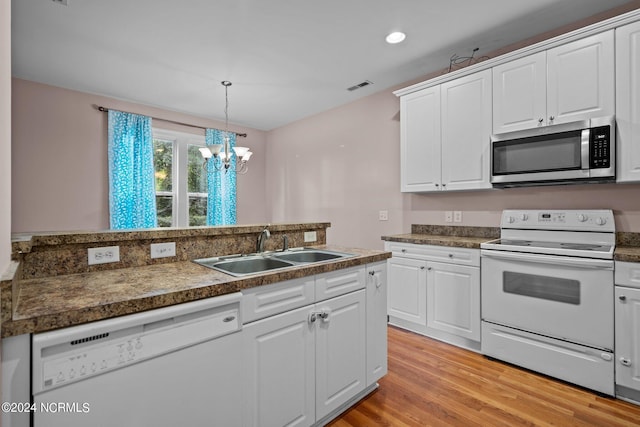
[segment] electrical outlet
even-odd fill
[[[453,212],[451,211],[445,211],[445,221],[446,223],[450,223],[453,222]]]
[[[382,221],[388,221],[388,211],[386,210],[382,210],[380,211],[379,212],[379,220]]]
[[[308,232],[304,232],[304,241],[305,243],[318,241],[317,240],[317,235],[316,231],[312,231]]]
[[[109,246],[111,247],[88,248],[88,265],[102,264],[109,263],[120,262],[119,251],[119,246]]]
[[[165,243],[156,243],[150,245],[150,255],[152,259],[155,258],[172,257],[176,255],[176,249],[175,242],[169,242]]]
[[[457,223],[461,223],[462,221],[462,211],[454,211],[453,214],[453,222]]]

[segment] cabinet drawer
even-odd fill
[[[640,288],[640,263],[635,263],[615,261],[615,284],[637,288]]]
[[[440,262],[446,262],[474,266],[480,266],[480,253],[479,249],[472,249],[451,247],[431,245],[425,245],[402,243],[386,242],[385,249],[392,252],[394,257],[403,257]]]
[[[315,295],[316,301],[320,301],[361,289],[364,289],[366,284],[365,275],[365,266],[355,267],[322,274],[316,276],[316,291]]]
[[[314,303],[315,297],[315,283],[314,276],[301,278],[248,289],[242,291],[243,299],[241,306],[243,323],[247,323],[290,310]]]

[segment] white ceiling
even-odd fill
[[[448,67],[451,54],[466,56],[478,46],[476,56],[623,4],[629,0],[230,0],[71,0],[64,6],[53,0],[12,0],[12,64],[15,77],[220,120],[224,118],[224,90],[219,81],[229,80],[230,122],[254,128],[268,130]],[[388,45],[383,38],[392,30],[403,30],[408,38],[400,45]],[[373,85],[351,92],[346,89],[365,80],[373,81]]]

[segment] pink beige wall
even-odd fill
[[[12,232],[109,229],[108,206],[107,144],[107,114],[98,111],[92,106],[99,105],[202,126],[223,128],[223,123],[85,93],[78,92],[19,79],[13,79],[13,101],[12,204]],[[238,222],[244,224],[266,222],[264,183],[265,165],[264,132],[240,127],[230,127],[233,131],[249,133],[244,143],[255,153],[250,162],[251,172],[238,177]],[[201,129],[173,125],[155,119],[154,126],[201,134]]]
[[[270,213],[274,222],[283,220],[298,221],[321,219],[332,222],[332,227],[327,232],[327,243],[372,248],[382,248],[381,235],[405,233],[410,231],[411,224],[444,224],[444,211],[463,210],[463,225],[499,226],[501,211],[506,208],[576,209],[583,208],[606,208],[615,210],[617,230],[640,232],[640,184],[627,184],[564,186],[430,194],[400,194],[399,127],[399,101],[391,91],[444,73],[438,72],[419,79],[271,131],[267,136],[268,156],[267,189]],[[626,6],[524,41],[489,55],[495,56],[640,7],[640,2],[636,1]],[[379,210],[388,210],[389,221],[378,221]]]
[[[0,277],[4,273],[9,263],[10,257],[11,225],[11,207],[10,203],[11,197],[11,17],[11,0],[0,0]]]

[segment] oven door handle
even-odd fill
[[[614,264],[612,260],[593,259],[585,258],[532,254],[516,252],[495,251],[487,250],[481,250],[481,257],[524,262],[531,262],[554,265],[584,268],[588,268],[609,270],[613,270]]]

